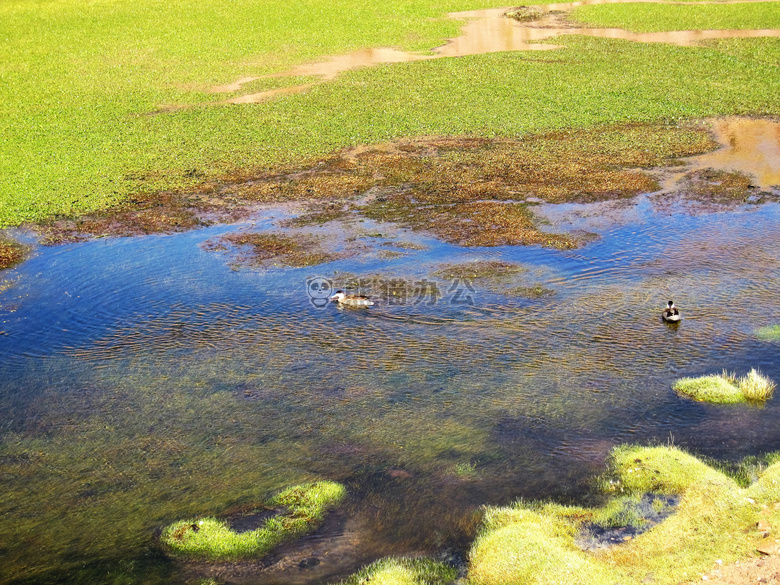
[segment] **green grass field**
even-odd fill
[[[780,2],[761,2],[759,3],[725,4],[676,5],[650,4],[609,4],[577,7],[572,13],[572,19],[594,26],[609,28],[615,27],[622,28],[635,32],[653,32],[687,30],[752,29],[780,29]]]
[[[519,135],[561,127],[586,127],[618,121],[672,119],[729,114],[777,114],[780,109],[780,39],[750,39],[715,43],[703,49],[570,37],[554,41],[565,48],[542,53],[504,53],[385,66],[351,72],[302,94],[278,98],[261,104],[236,106],[214,105],[232,94],[209,94],[210,86],[282,71],[294,65],[363,48],[387,46],[416,51],[429,50],[458,33],[460,22],[444,17],[445,12],[502,5],[486,0],[323,2],[178,0],[162,3],[149,0],[7,0],[0,5],[0,203],[0,227],[104,208],[134,193],[195,186],[199,182],[313,157],[347,146],[422,134]],[[714,28],[752,26],[755,19],[776,22],[779,3],[701,7],[687,24],[712,22]],[[598,6],[578,18],[610,18],[613,26],[634,26],[651,12],[675,18],[687,7],[633,4],[619,7]],[[301,81],[279,78],[253,82],[252,91]],[[188,105],[186,109],[160,110],[165,105]]]

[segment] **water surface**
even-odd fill
[[[160,584],[205,575],[246,583],[321,583],[346,575],[364,563],[389,554],[430,554],[455,561],[467,552],[483,504],[508,503],[519,497],[585,502],[594,497],[590,486],[614,444],[670,441],[704,455],[730,460],[780,448],[776,400],[762,408],[698,404],[675,395],[669,386],[678,377],[755,367],[779,380],[778,343],[756,339],[755,329],[780,322],[780,205],[745,206],[693,216],[655,207],[654,197],[643,196],[625,203],[538,207],[554,229],[588,230],[600,237],[579,250],[561,251],[533,247],[461,248],[389,225],[360,222],[309,229],[354,238],[365,247],[360,257],[305,269],[235,267],[229,257],[201,247],[208,240],[237,229],[270,230],[287,211],[265,208],[251,222],[172,235],[103,240],[36,250],[34,258],[2,276],[12,286],[0,293],[0,405],[3,413],[0,448],[2,580],[108,579],[111,574]],[[172,564],[156,547],[157,530],[176,519],[199,514],[221,514],[257,501],[289,484],[319,478],[343,481],[351,493],[348,504],[322,531],[275,556],[270,567],[254,564],[218,568]],[[306,285],[311,277],[329,278],[336,286],[362,276],[406,292],[364,311],[315,306]],[[526,271],[504,281],[447,282],[433,275],[444,265],[475,259],[522,263]],[[670,298],[681,308],[685,320],[676,328],[660,322],[660,310]],[[515,291],[537,286],[555,293],[531,299]],[[419,295],[422,283],[437,283],[440,296]]]

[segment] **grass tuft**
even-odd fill
[[[756,330],[756,336],[760,339],[766,341],[780,341],[780,324],[773,325],[762,327]]]
[[[164,530],[161,539],[168,549],[175,554],[202,557],[214,560],[226,560],[262,556],[283,542],[299,537],[317,528],[328,510],[339,505],[347,492],[343,486],[334,482],[323,481],[291,487],[281,492],[267,503],[270,508],[283,508],[282,513],[267,519],[258,529],[238,533],[229,527],[226,521],[215,518],[188,519],[173,523]]]
[[[593,509],[520,502],[512,506],[486,508],[483,529],[470,552],[469,585],[500,585],[586,583],[594,585],[635,584],[646,582],[649,574],[655,584],[670,585],[699,579],[719,559],[726,563],[750,556],[763,535],[754,528],[760,516],[771,524],[780,521],[780,512],[766,506],[780,499],[780,462],[759,470],[758,481],[743,489],[734,480],[691,455],[673,446],[644,447],[622,446],[613,450],[602,486],[614,498],[601,508]],[[644,494],[677,495],[678,503],[674,513],[634,537],[593,554],[580,549],[575,542],[579,531],[590,524],[609,526],[638,524],[641,520],[625,512],[637,507]],[[653,510],[660,513],[665,500],[652,501]]]
[[[730,404],[748,401],[760,402],[771,398],[776,386],[774,382],[756,370],[752,369],[745,376],[738,378],[735,373],[730,373],[724,370],[721,374],[704,376],[696,378],[684,378],[676,381],[673,385],[673,390],[699,401],[726,404]]]
[[[457,570],[451,566],[425,558],[399,558],[391,557],[374,562],[340,583],[340,585],[363,585],[369,583],[380,585],[442,585],[454,581],[457,576]]]
[[[747,399],[753,401],[764,401],[771,398],[776,387],[776,383],[756,370],[752,368],[744,377],[739,380],[739,387]]]

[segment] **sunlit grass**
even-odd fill
[[[651,32],[697,30],[738,29],[780,29],[780,5],[776,2],[759,2],[743,4],[704,4],[672,5],[639,3],[625,4],[606,4],[576,7],[572,12],[570,19],[605,28],[621,28],[636,32]]]
[[[777,114],[780,101],[775,39],[754,40],[749,50],[732,50],[728,41],[709,48],[685,48],[577,38],[555,40],[566,48],[541,54],[507,53],[386,66],[351,72],[306,93],[248,106],[213,106],[229,95],[208,93],[209,87],[245,77],[277,73],[297,64],[366,47],[389,46],[409,50],[428,50],[457,35],[461,23],[444,17],[446,11],[500,6],[486,0],[410,0],[402,5],[377,2],[345,3],[240,0],[228,3],[188,0],[160,3],[151,0],[100,2],[9,0],[0,4],[0,79],[0,227],[103,208],[137,193],[190,187],[292,161],[315,157],[346,146],[418,135],[515,135],[564,127],[585,127],[622,121],[674,119],[725,114]],[[749,25],[754,12],[774,23],[773,3],[702,7],[701,27]],[[631,4],[624,18],[654,23],[641,4]],[[665,5],[651,9],[674,20],[680,7]],[[197,106],[165,110],[164,105]]]
[[[757,482],[743,490],[731,479],[676,447],[625,447],[613,450],[608,477],[603,483],[606,491],[619,499],[600,509],[519,503],[511,507],[487,508],[483,532],[473,546],[470,558],[469,581],[474,585],[504,585],[569,583],[610,584],[641,584],[652,574],[654,583],[671,585],[700,578],[701,574],[710,570],[716,559],[728,563],[750,555],[762,535],[754,528],[761,510],[780,496],[780,462],[763,471]],[[622,518],[614,512],[621,510],[625,495],[637,496],[646,493],[680,495],[680,502],[675,512],[658,525],[630,540],[594,555],[586,553],[575,546],[574,539],[582,523],[598,520],[631,524],[632,518]],[[779,514],[775,509],[765,517],[771,521]]]
[[[776,383],[755,369],[751,369],[746,375],[739,380],[739,387],[747,399],[754,401],[763,401],[771,398],[776,387]]]
[[[699,401],[728,404],[748,401],[764,401],[771,398],[776,386],[774,382],[756,370],[752,368],[745,376],[737,378],[736,374],[725,371],[721,374],[704,376],[696,378],[684,378],[676,381],[673,385],[674,390]]]
[[[346,494],[344,486],[334,482],[322,481],[317,483],[298,485],[283,491],[269,501],[266,505],[273,508],[285,508],[281,515],[268,518],[258,529],[238,533],[231,529],[225,521],[210,517],[181,520],[167,527],[163,532],[161,540],[172,551],[178,554],[207,557],[213,559],[232,559],[264,555],[282,542],[299,537],[316,528],[322,521],[326,512],[340,503]]]
[[[379,585],[444,585],[453,581],[457,575],[457,570],[445,564],[424,558],[387,558],[375,562],[343,581],[338,585],[365,585],[369,583]]]
[[[759,328],[756,332],[756,336],[760,339],[767,341],[775,341],[780,340],[780,324],[771,325]]]

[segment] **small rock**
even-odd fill
[[[763,536],[766,537],[771,533],[771,527],[767,521],[763,520],[759,520],[757,523],[757,530],[763,533]]]
[[[768,538],[766,538],[760,542],[757,548],[757,551],[765,555],[776,555],[780,553],[780,548],[775,540]]]
[[[301,569],[307,569],[316,566],[320,564],[320,559],[315,557],[308,557],[310,558],[305,558],[300,561],[298,565]]]

